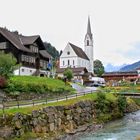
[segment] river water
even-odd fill
[[[126,115],[123,119],[118,120],[108,123],[104,126],[105,127],[93,133],[92,131],[90,132],[85,133],[78,136],[77,140],[136,140],[138,137],[139,135],[139,140],[140,140],[140,111],[138,111],[133,113],[127,114]]]

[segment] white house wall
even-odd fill
[[[20,68],[14,71],[14,75],[28,76],[33,74],[36,70],[37,69],[26,67],[21,66]]]

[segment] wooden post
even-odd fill
[[[19,109],[19,102],[17,97],[17,105]]]
[[[32,100],[33,104],[34,107],[34,100]]]
[[[5,110],[4,99],[2,101],[2,107],[3,117],[5,120]]]

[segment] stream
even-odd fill
[[[108,123],[101,129],[93,133],[92,131],[84,133],[84,134],[79,135],[76,139],[79,140],[135,140],[139,138],[139,140],[140,140],[140,109],[139,111],[132,113],[126,114],[124,118],[119,120],[113,121],[109,123]]]

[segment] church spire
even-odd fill
[[[90,17],[88,15],[88,19],[87,30],[87,34],[92,38],[91,28],[90,23]]]

